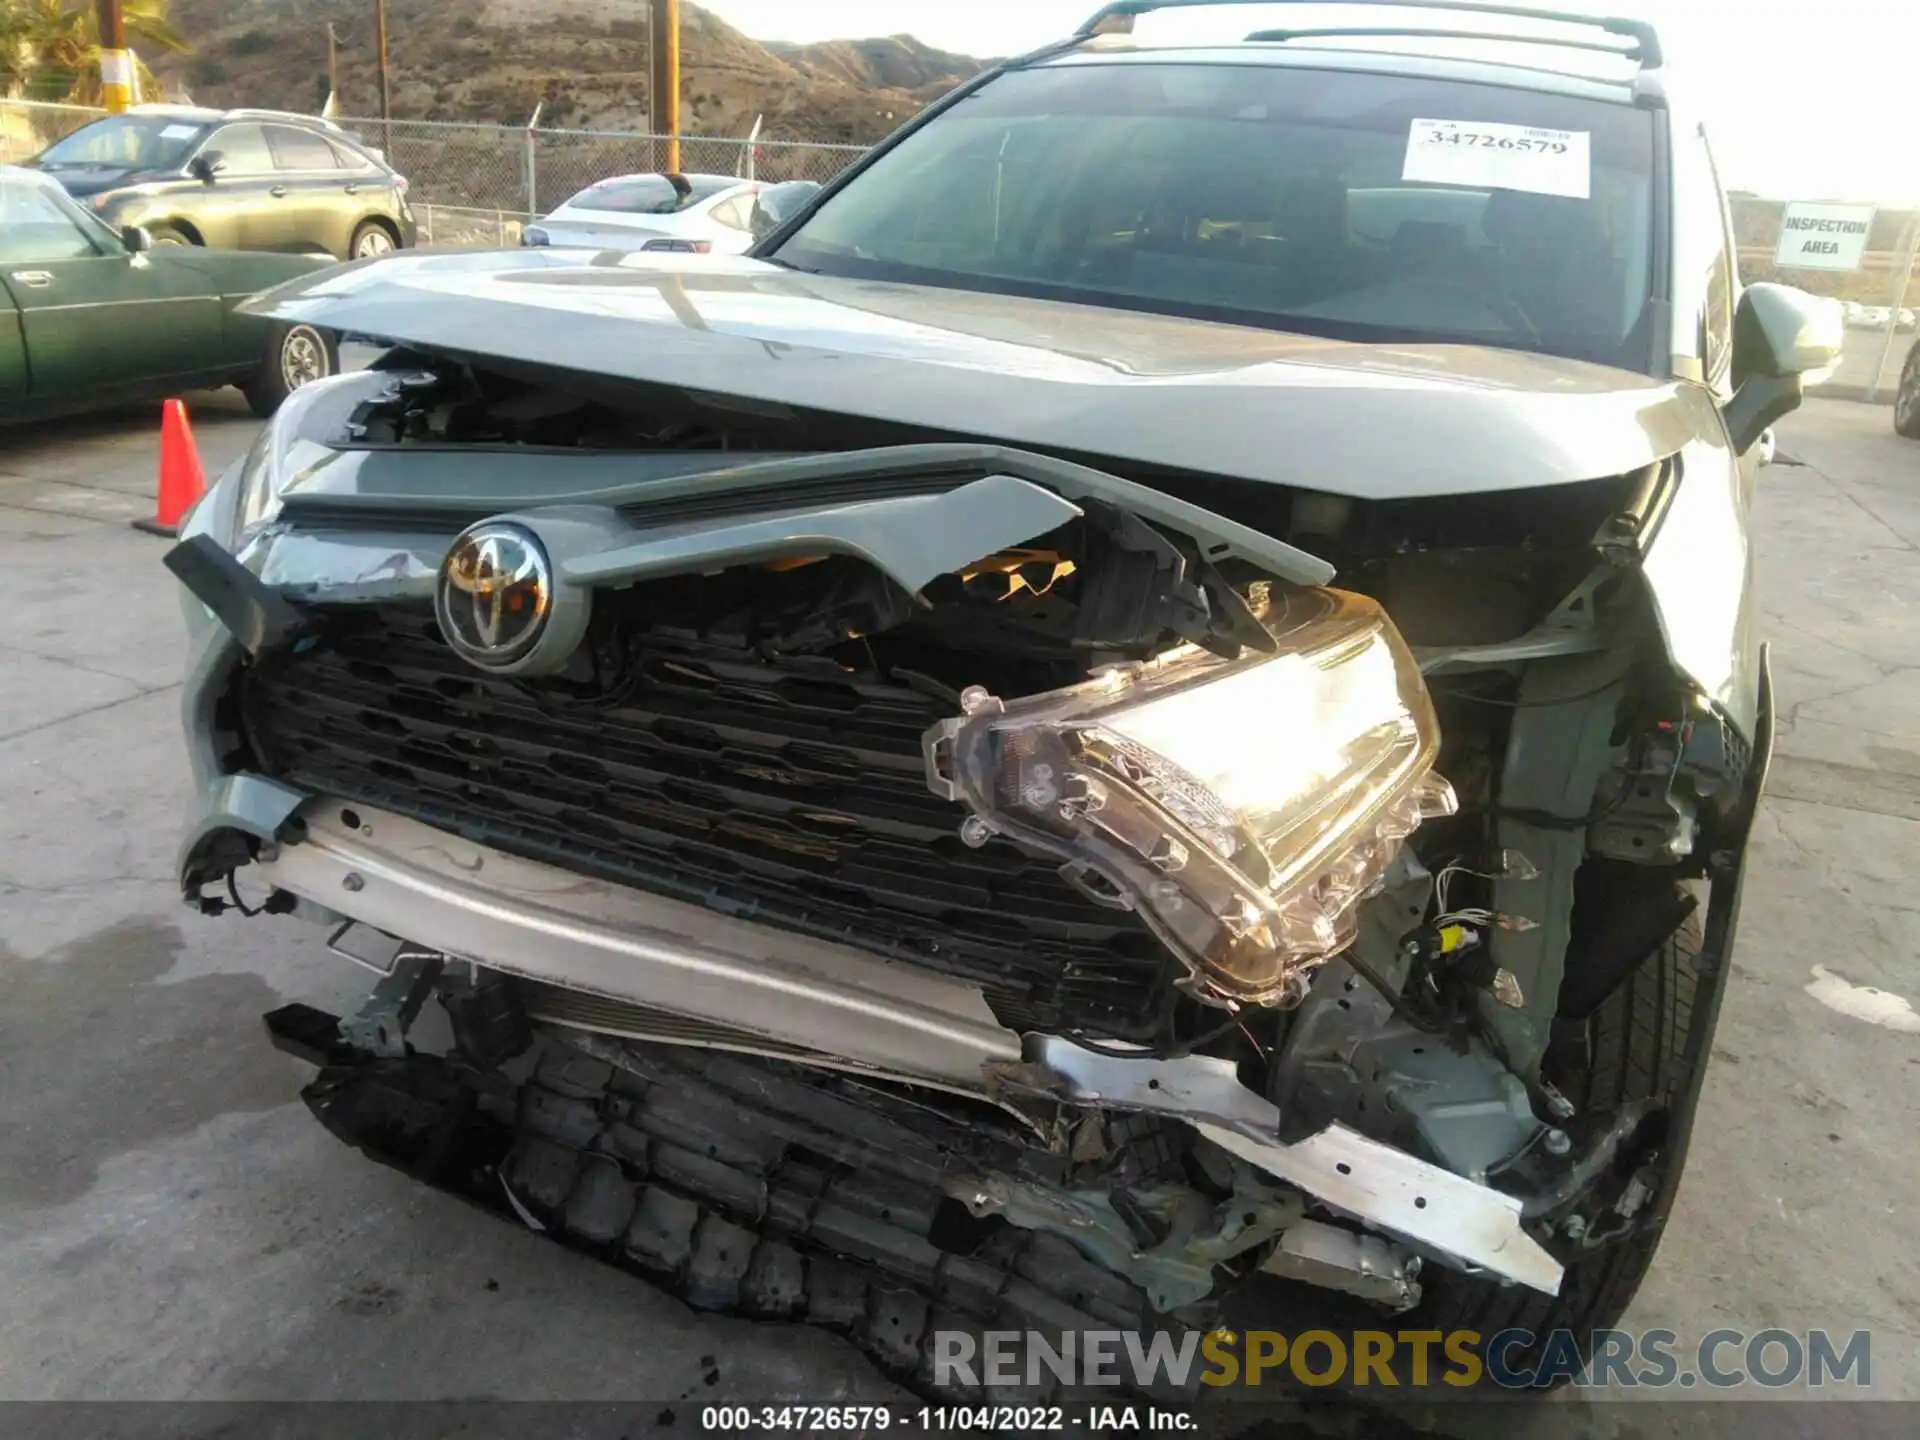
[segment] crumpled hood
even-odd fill
[[[804,274],[755,259],[539,250],[396,256],[339,268],[273,290],[242,307],[260,314],[437,350],[671,385],[716,396],[850,414],[962,437],[1278,483],[1371,499],[1446,495],[1581,481],[1634,470],[1677,451],[1700,427],[1710,400],[1700,388],[1565,359],[1485,347],[1431,344],[1364,344],[1059,302]]]

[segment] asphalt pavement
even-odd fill
[[[849,1344],[809,1329],[715,1319],[349,1154],[297,1102],[306,1069],[268,1048],[258,1016],[294,998],[337,1009],[364,990],[364,973],[325,955],[319,934],[291,920],[203,919],[180,906],[171,866],[188,784],[177,715],[183,642],[175,587],[158,562],[165,545],[126,524],[151,509],[158,417],[145,411],[0,433],[0,1240],[0,1399],[569,1398],[696,1404],[725,1399],[879,1397],[896,1393]],[[1919,1027],[1900,1005],[1920,990],[1920,445],[1893,438],[1886,409],[1820,399],[1780,428],[1786,463],[1762,472],[1755,512],[1762,605],[1781,697],[1780,757],[1754,845],[1742,938],[1678,1211],[1628,1325],[1666,1327],[1691,1340],[1717,1327],[1872,1330],[1874,1395],[1920,1400]],[[231,391],[191,402],[210,474],[244,451],[257,425]]]

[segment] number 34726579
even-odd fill
[[[1466,148],[1486,148],[1517,153],[1552,155],[1565,155],[1570,148],[1565,141],[1542,138],[1509,136],[1466,130],[1437,130],[1427,136],[1428,143]]]

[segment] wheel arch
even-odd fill
[[[404,242],[400,228],[396,221],[386,213],[375,210],[370,210],[361,216],[352,227],[349,238],[349,259],[355,239],[369,226],[375,226],[385,231],[396,249],[402,248]]]
[[[206,245],[204,234],[190,219],[175,214],[148,218],[136,223],[150,230],[159,229],[168,229],[178,232],[193,245],[202,247]]]

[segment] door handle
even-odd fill
[[[42,270],[12,272],[11,279],[27,287],[37,289],[50,287],[55,277],[49,272]]]
[[[344,192],[348,195],[356,195],[362,187],[356,183],[349,183],[344,186]]]
[[[270,188],[269,194],[276,198],[284,198],[287,193],[287,188],[283,185],[276,185]]]

